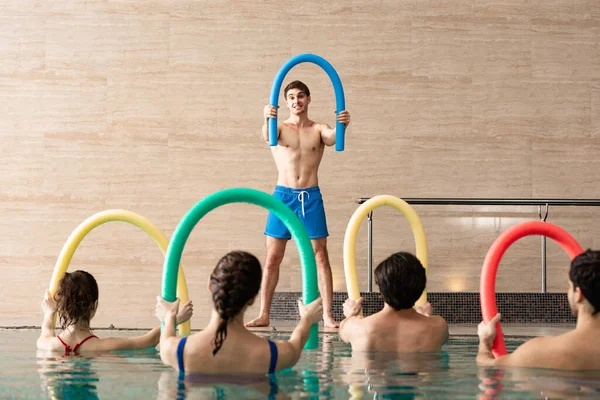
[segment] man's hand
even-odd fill
[[[487,324],[482,321],[478,327],[478,335],[480,340],[480,344],[484,344],[487,348],[487,349],[491,349],[496,335],[496,325],[500,320],[501,316],[498,312]]]
[[[349,298],[347,299],[343,305],[343,313],[346,318],[349,318],[360,314],[362,307],[363,298],[361,296],[360,298],[355,301],[354,301]]]
[[[277,116],[277,109],[273,106],[269,104],[264,107],[264,115],[265,121],[270,118],[276,118]]]
[[[433,314],[432,311],[432,307],[430,303],[428,302],[421,306],[414,306],[413,308],[419,313],[425,316],[429,317]]]
[[[176,324],[178,325],[187,321],[192,317],[193,313],[193,305],[191,300],[189,300],[186,302],[180,307],[176,317]]]
[[[337,117],[337,121],[343,124],[347,125],[349,124],[351,119],[350,117],[350,113],[346,110],[342,111],[341,111]]]

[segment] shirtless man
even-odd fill
[[[384,309],[367,317],[360,316],[362,297],[355,302],[347,299],[344,305],[344,314],[347,318],[340,323],[339,337],[343,341],[351,344],[353,351],[402,352],[438,352],[448,338],[448,326],[445,320],[439,316],[430,316],[430,306],[428,302],[423,308],[414,307],[414,303],[419,299],[425,288],[426,282],[426,273],[421,263],[414,255],[404,252],[399,252],[392,255],[378,265],[375,271],[375,280],[379,288],[384,301]]]
[[[530,340],[518,347],[513,353],[494,359],[491,349],[496,333],[496,325],[500,320],[500,314],[496,315],[488,324],[481,323],[478,328],[478,333],[480,340],[479,350],[476,360],[479,365],[486,366],[508,366],[542,368],[570,370],[600,370],[600,343],[597,339],[600,335],[600,251],[588,250],[572,260],[569,275],[568,301],[573,314],[578,318],[575,329],[562,335],[547,337],[541,337]]]
[[[333,292],[332,274],[327,249],[327,239],[328,233],[323,202],[318,183],[318,169],[326,146],[333,146],[336,141],[336,131],[325,124],[312,121],[308,118],[308,107],[311,101],[310,92],[307,86],[299,81],[293,81],[284,88],[284,96],[290,112],[289,118],[278,125],[278,145],[271,148],[278,171],[278,182],[273,196],[284,202],[301,220],[311,240],[316,260],[319,290],[323,301],[325,327],[337,327],[331,311]],[[265,229],[267,253],[261,288],[261,303],[259,316],[245,325],[249,327],[268,326],[272,299],[279,277],[280,265],[283,259],[287,243],[291,236],[289,230],[273,213],[269,213]],[[270,104],[264,107],[265,120],[262,129],[263,139],[269,143],[268,128],[268,119],[277,117],[277,109]],[[350,114],[344,110],[339,113],[337,120],[346,125],[350,123]]]

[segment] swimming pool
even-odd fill
[[[277,374],[274,380],[264,377],[189,377],[184,385],[177,380],[179,374],[162,365],[157,351],[153,349],[133,352],[118,352],[91,358],[47,356],[34,350],[39,330],[2,330],[0,334],[0,399],[7,399],[205,399],[271,398],[396,399],[491,399],[600,398],[600,373],[577,374],[543,370],[477,368],[474,362],[477,346],[477,337],[452,337],[445,346],[442,354],[379,354],[351,353],[350,347],[331,334],[319,334],[319,350],[304,353],[298,365],[291,370]],[[523,339],[507,338],[507,346],[511,352]],[[285,339],[289,335],[278,333],[269,336],[275,339]],[[110,334],[135,335],[139,332],[125,331]],[[107,336],[108,332],[98,331],[99,336]]]

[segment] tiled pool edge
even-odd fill
[[[497,293],[496,298],[498,309],[502,314],[502,322],[517,324],[564,324],[575,323],[576,319],[571,313],[568,302],[566,293]],[[440,315],[452,324],[480,323],[481,319],[480,302],[479,293],[456,293],[434,292],[428,294],[428,301],[432,304],[435,314]],[[299,320],[296,301],[302,294],[298,292],[275,292],[271,309],[271,318],[275,320],[295,321]],[[379,293],[361,293],[364,299],[363,306],[363,311],[366,316],[381,310],[383,303]],[[342,305],[347,297],[346,292],[334,292],[333,301],[333,308],[334,318],[339,321],[343,319]]]

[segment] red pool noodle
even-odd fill
[[[530,221],[521,223],[510,228],[505,231],[493,242],[486,255],[482,268],[480,284],[480,294],[482,317],[485,322],[490,321],[497,313],[497,306],[495,296],[495,284],[497,271],[499,263],[503,255],[510,245],[522,237],[532,235],[544,235],[556,241],[567,253],[571,259],[582,253],[583,250],[577,241],[567,232],[561,228],[553,224],[540,221]],[[502,331],[499,322],[497,325],[497,334],[493,343],[492,352],[496,358],[507,354],[506,348]]]

